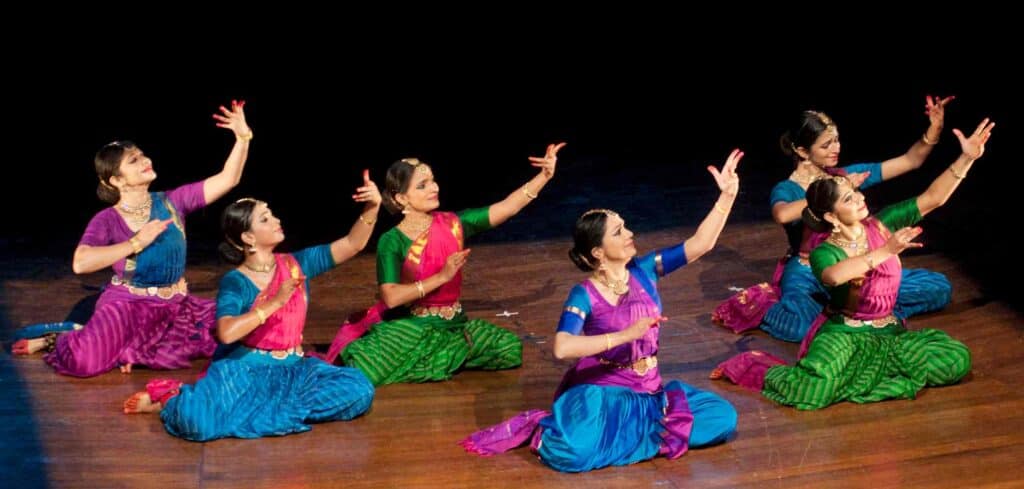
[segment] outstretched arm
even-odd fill
[[[925,113],[929,118],[930,124],[924,135],[916,141],[903,155],[882,162],[882,180],[888,180],[919,168],[924,162],[936,145],[942,132],[944,121],[944,107],[956,97],[952,96],[943,98],[928,95],[926,99]]]
[[[553,176],[557,162],[557,153],[566,143],[562,142],[555,144],[549,144],[544,157],[528,157],[532,165],[542,169],[539,173],[522,187],[513,192],[501,201],[490,206],[489,211],[489,222],[491,227],[495,227],[503,223],[519,212],[528,204],[537,197],[540,191]]]
[[[358,219],[352,226],[347,235],[331,243],[331,253],[335,264],[339,264],[356,255],[365,247],[371,235],[378,217],[381,201],[381,196],[376,185],[369,177],[369,170],[363,170],[363,186],[357,188],[353,200],[357,202],[365,202],[364,208]]]
[[[919,211],[922,216],[943,205],[949,198],[960,184],[975,161],[983,155],[985,147],[995,123],[986,118],[977,127],[970,137],[966,137],[959,129],[952,130],[961,143],[962,152],[955,162],[944,172],[937,177],[924,193],[917,198],[917,203]]]
[[[713,176],[721,192],[713,208],[698,227],[694,235],[685,241],[684,246],[687,264],[698,259],[714,247],[723,229],[739,189],[739,179],[736,168],[744,153],[738,149],[734,149],[720,171],[712,166],[708,166],[708,170]]]
[[[246,123],[244,111],[245,100],[239,102],[232,100],[231,111],[223,106],[218,107],[222,114],[214,114],[213,118],[218,121],[217,126],[229,129],[233,132],[236,138],[235,143],[227,159],[221,172],[206,179],[203,186],[204,197],[207,204],[214,202],[236,186],[240,181],[241,175],[246,161],[253,132]]]

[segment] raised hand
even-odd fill
[[[544,157],[530,157],[528,158],[532,166],[539,167],[547,178],[551,178],[554,175],[557,162],[557,154],[560,149],[566,145],[565,141],[548,145]]]
[[[989,118],[985,118],[977,127],[970,137],[965,137],[963,133],[958,129],[953,128],[953,132],[960,141],[963,154],[973,160],[979,158],[984,154],[985,144],[988,140],[995,123],[991,122]]]
[[[707,168],[714,178],[718,186],[723,193],[733,196],[737,194],[739,186],[739,178],[736,172],[736,168],[740,160],[745,154],[739,149],[734,149],[730,154],[720,171],[713,166],[708,166]]]
[[[355,194],[351,197],[357,202],[368,202],[374,205],[380,205],[382,198],[378,188],[374,182],[369,178],[369,169],[363,169],[363,186],[357,188]]]
[[[229,129],[234,133],[237,138],[249,141],[252,137],[252,131],[249,127],[246,122],[244,111],[244,106],[246,102],[244,100],[240,101],[232,100],[230,110],[223,106],[219,106],[220,114],[215,113],[212,117],[218,121],[217,126]]]
[[[925,113],[929,118],[931,125],[941,128],[944,123],[944,110],[946,105],[950,102],[955,99],[955,96],[951,96],[943,98],[936,96],[926,95],[926,102]]]

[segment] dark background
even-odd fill
[[[823,110],[839,123],[843,145],[841,164],[882,160],[903,154],[926,129],[925,94],[955,94],[941,142],[921,170],[867,192],[872,209],[920,193],[960,152],[952,127],[970,131],[986,115],[998,122],[987,151],[949,204],[925,219],[926,250],[953,254],[996,295],[1013,300],[1010,280],[1020,272],[1011,235],[1016,235],[1022,172],[1015,152],[1020,133],[1016,37],[1011,29],[964,31],[925,24],[901,41],[887,36],[902,24],[882,23],[849,33],[806,31],[771,25],[701,32],[697,17],[680,24],[653,13],[643,22],[634,16],[623,20],[624,32],[608,19],[590,24],[581,18],[570,31],[536,18],[499,28],[493,13],[460,30],[398,24],[368,34],[352,31],[358,20],[312,22],[307,30],[291,21],[289,32],[221,24],[149,32],[147,24],[119,26],[97,42],[88,32],[53,49],[13,49],[4,103],[9,120],[0,252],[12,258],[40,253],[69,258],[89,218],[104,206],[96,197],[92,156],[100,146],[115,139],[132,139],[153,159],[160,191],[219,172],[234,137],[215,126],[210,114],[234,98],[247,100],[247,119],[256,134],[241,185],[220,201],[189,218],[190,261],[215,259],[219,213],[228,202],[249,195],[269,201],[283,222],[291,249],[344,235],[359,210],[349,198],[365,167],[380,185],[387,166],[399,157],[416,156],[432,164],[442,188],[442,208],[454,210],[494,203],[535,174],[525,157],[542,154],[547,142],[566,140],[555,179],[523,214],[480,240],[568,239],[574,218],[590,207],[616,207],[638,231],[697,223],[717,192],[704,166],[721,163],[734,146],[747,151],[741,166],[742,189],[732,222],[770,219],[767,194],[774,183],[788,176],[792,164],[778,151],[777,138],[803,109]],[[397,222],[383,215],[377,234]],[[781,230],[777,241],[765,245],[785,249]]]
[[[7,6],[0,35],[0,109],[4,120],[0,209],[0,263],[17,275],[59,256],[69,274],[72,252],[90,217],[104,206],[95,196],[94,152],[113,139],[133,139],[153,158],[159,191],[207,177],[220,170],[234,138],[209,118],[219,104],[244,98],[255,137],[241,186],[220,201],[188,218],[190,263],[215,261],[219,215],[225,204],[248,194],[268,200],[283,220],[291,249],[336,238],[348,230],[359,209],[349,199],[365,167],[380,184],[386,167],[397,158],[416,155],[431,163],[441,184],[444,209],[492,204],[535,174],[525,157],[541,154],[547,142],[566,140],[555,179],[521,215],[478,240],[569,239],[572,222],[590,207],[614,207],[638,231],[697,224],[717,194],[705,165],[720,164],[734,146],[744,149],[741,193],[729,223],[769,220],[768,191],[792,169],[777,147],[778,136],[802,109],[824,110],[839,123],[843,145],[841,163],[882,160],[902,154],[925,131],[924,95],[956,94],[941,142],[921,170],[867,191],[872,209],[920,193],[959,153],[951,128],[971,129],[986,115],[998,122],[987,151],[947,206],[926,217],[925,250],[950,254],[981,282],[988,297],[1022,306],[1017,284],[1023,268],[1017,254],[1023,175],[1020,163],[1020,18],[979,2],[949,5],[838,3],[744,5],[720,2],[671,4],[625,9],[622,3],[530,7],[499,4],[335,4],[316,9],[299,5],[235,3],[197,8],[176,4],[112,4]],[[27,440],[0,456],[0,465],[16,468],[25,486],[46,486],[43,465],[27,463],[43,456],[30,411],[2,438]],[[8,399],[28,397],[11,364],[0,357]],[[786,245],[781,231],[768,245],[782,253]],[[0,304],[0,323],[8,332],[13,327]],[[384,217],[377,234],[396,222]]]

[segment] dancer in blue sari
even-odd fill
[[[151,381],[144,392],[138,392],[125,402],[124,413],[159,412],[166,430],[172,435],[194,441],[207,441],[224,437],[255,438],[309,431],[311,423],[353,419],[369,410],[375,392],[372,385],[359,369],[333,366],[319,359],[304,356],[301,343],[309,299],[308,280],[327,271],[356,254],[366,245],[376,221],[381,198],[377,189],[364,171],[364,186],[357,189],[356,200],[368,203],[348,235],[332,243],[307,248],[294,253],[273,253],[273,248],[285,238],[279,220],[272,214],[266,203],[252,199],[240,199],[225,209],[222,221],[225,240],[221,247],[222,256],[240,266],[227,273],[221,282],[217,300],[217,335],[222,343],[205,375],[192,386],[165,379]]]
[[[879,163],[862,163],[838,167],[840,144],[837,126],[826,114],[814,111],[803,112],[798,123],[783,135],[780,142],[783,152],[793,158],[796,167],[788,179],[778,183],[771,192],[770,199],[773,219],[783,226],[789,243],[789,252],[778,264],[772,283],[763,283],[740,292],[718,306],[713,315],[713,320],[737,333],[759,327],[777,339],[793,342],[800,342],[828,299],[828,293],[814,277],[807,259],[810,251],[828,237],[828,233],[813,233],[804,226],[799,217],[806,206],[806,189],[811,182],[829,175],[845,175],[862,190],[920,167],[939,140],[944,121],[944,108],[954,97],[926,99],[926,112],[930,120],[930,126],[905,154]],[[904,269],[895,314],[902,318],[941,309],[951,300],[952,287],[947,278],[939,273],[917,269]]]

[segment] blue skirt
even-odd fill
[[[810,266],[801,263],[797,257],[793,257],[786,264],[780,284],[782,294],[780,300],[767,311],[760,328],[775,338],[785,341],[796,342],[802,341],[811,325],[828,301],[828,293],[818,280],[814,277]],[[950,302],[952,291],[951,283],[943,274],[920,269],[903,269],[901,281],[894,314],[903,319],[915,315],[942,309]]]
[[[183,385],[178,395],[168,400],[161,412],[161,418],[169,434],[193,441],[207,441],[225,437],[250,438],[286,435],[310,430],[308,423],[353,419],[369,410],[374,394],[374,387],[359,369],[333,366],[319,360],[292,354],[283,359],[277,359],[268,354],[238,345],[233,351],[212,363],[205,377],[192,385]]]
[[[650,459],[658,455],[665,442],[664,434],[667,430],[663,423],[668,408],[668,392],[675,391],[684,393],[693,421],[688,440],[689,448],[697,448],[723,442],[735,431],[737,416],[732,404],[713,393],[697,389],[678,381],[670,381],[663,392],[653,394],[639,393],[625,387],[582,384],[569,389],[554,402],[551,415],[540,420],[542,431],[540,445],[537,450],[543,462],[557,470],[565,472],[582,472],[614,465],[626,465]]]

